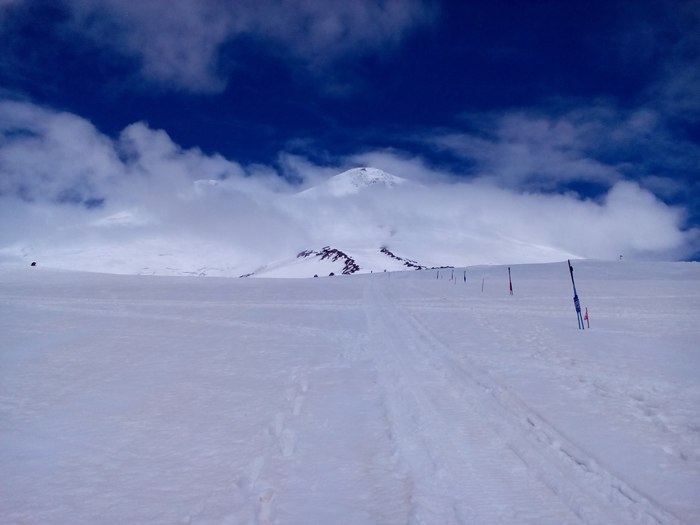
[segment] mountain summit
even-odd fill
[[[333,177],[322,184],[301,192],[299,195],[312,196],[318,196],[322,195],[327,196],[341,197],[356,194],[365,189],[371,187],[378,187],[393,188],[408,182],[407,179],[393,175],[377,168],[365,167],[361,167],[348,170]]]

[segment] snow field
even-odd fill
[[[208,278],[124,276],[7,268],[0,275],[0,520],[9,523],[345,523],[349,524],[550,523],[694,523],[700,521],[700,407],[698,328],[700,269],[697,264],[573,262],[580,297],[591,313],[592,330],[577,331],[567,264],[512,266],[515,296],[508,296],[506,267],[468,267],[466,284],[459,269],[451,282],[449,270],[408,272],[314,279],[243,280]]]

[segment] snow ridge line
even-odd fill
[[[468,378],[495,401],[501,421],[491,418],[491,422],[499,432],[513,433],[513,429],[507,427],[515,425],[527,439],[528,448],[523,446],[523,441],[510,443],[509,448],[529,466],[537,471],[540,479],[564,500],[574,513],[587,523],[609,523],[609,515],[596,516],[597,512],[586,505],[591,500],[599,500],[599,508],[614,505],[617,512],[622,512],[634,523],[669,525],[683,525],[684,522],[640,491],[616,476],[566,437],[504,386],[499,383],[462,353],[458,354],[438,339],[408,311],[388,299],[385,303],[395,309],[410,329],[431,348],[438,351],[461,375]],[[554,467],[554,469],[543,468],[543,464]],[[574,473],[574,480],[568,475]]]

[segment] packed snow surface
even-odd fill
[[[240,279],[106,275],[11,267],[0,269],[0,522],[14,524],[495,524],[700,524],[700,265],[692,263],[611,263],[575,261],[574,274],[582,306],[589,308],[590,330],[578,330],[567,263],[512,266],[514,296],[508,294],[507,267],[479,267],[298,279]]]

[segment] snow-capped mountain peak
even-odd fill
[[[300,195],[317,195],[321,194],[339,197],[356,194],[365,189],[371,187],[375,187],[394,188],[407,182],[407,179],[393,175],[378,168],[366,167],[360,167],[348,170],[332,177],[321,185],[306,190],[300,193]]]

